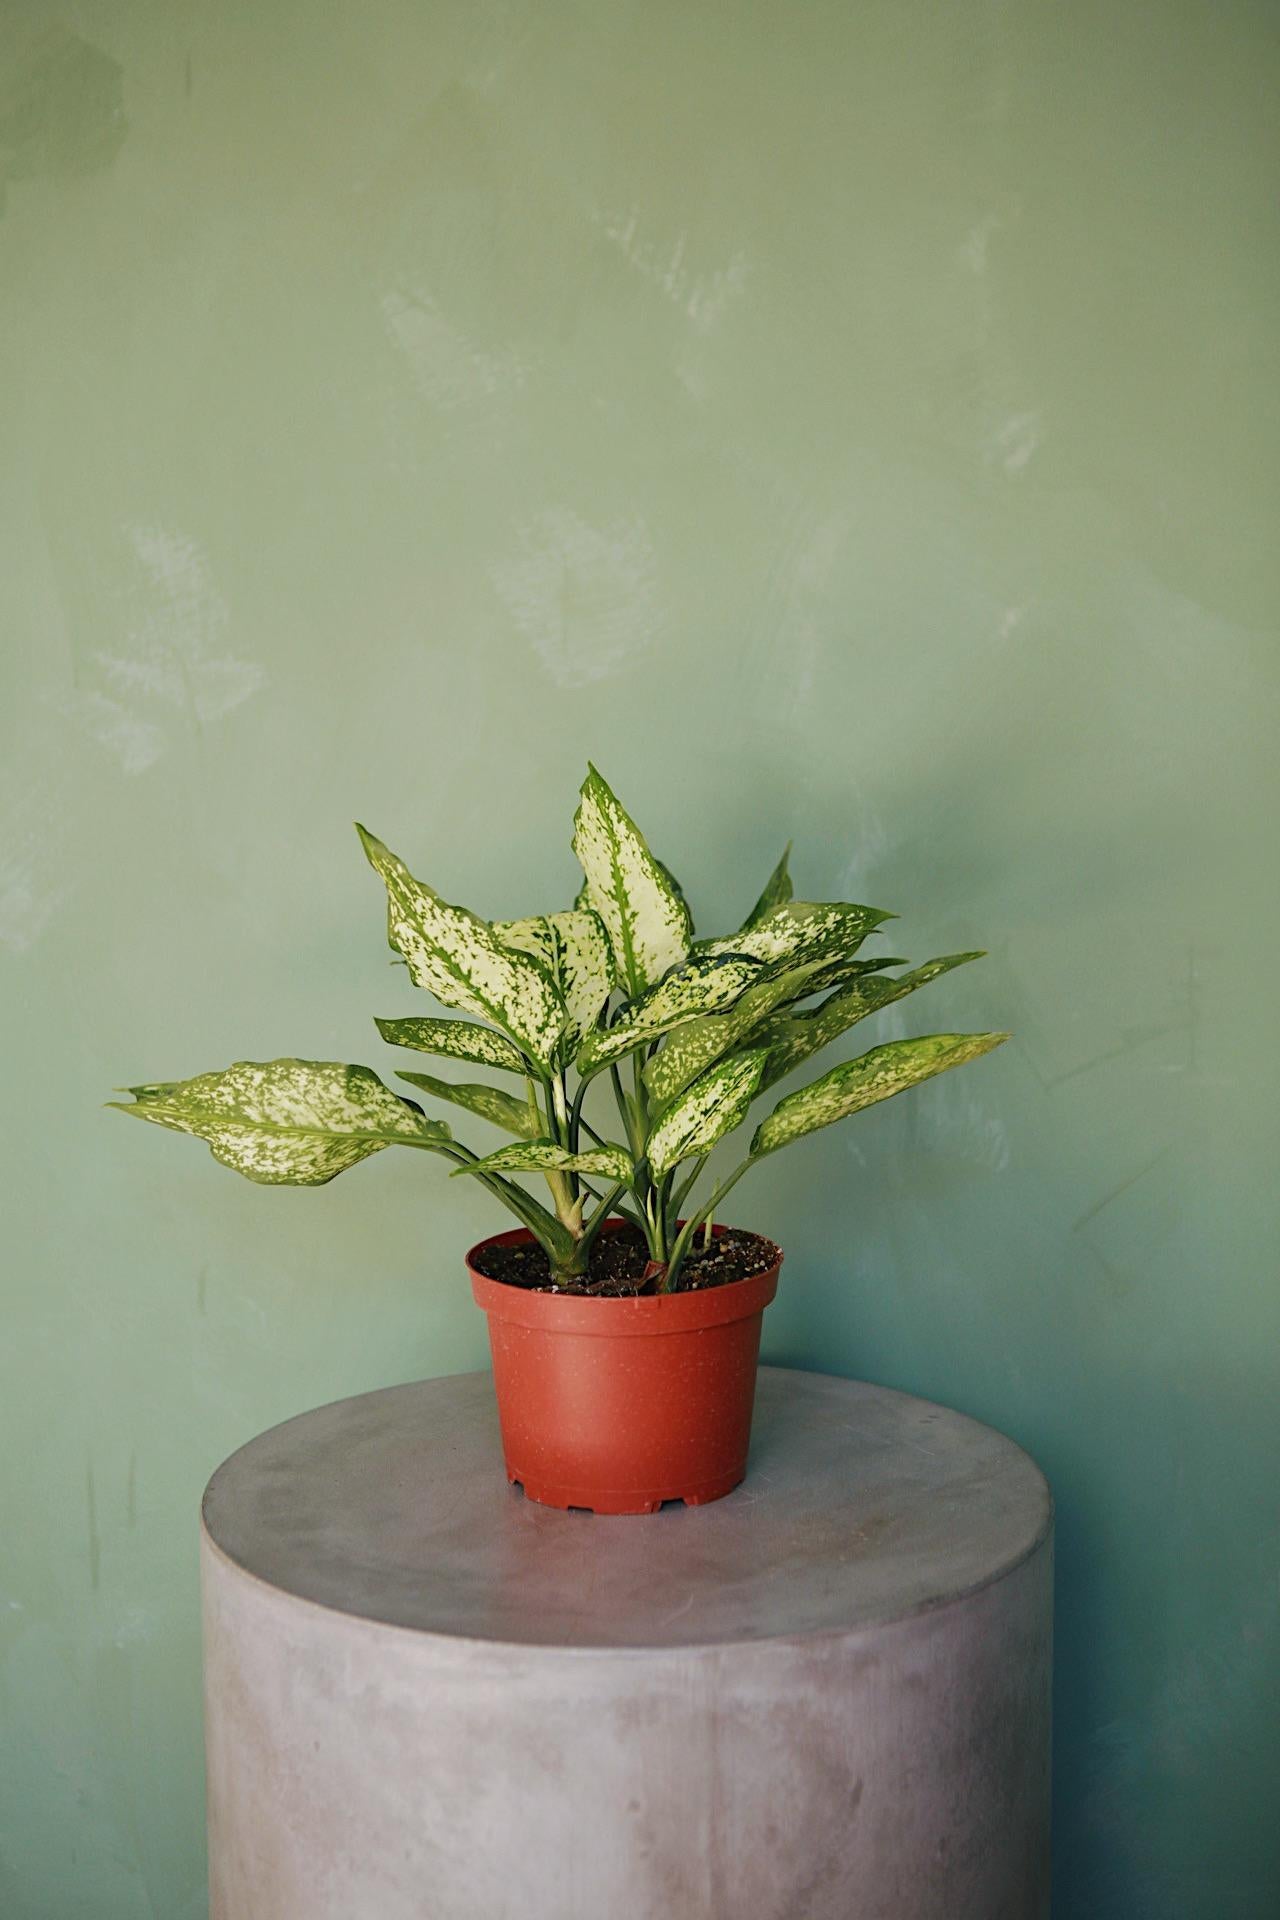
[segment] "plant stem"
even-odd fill
[[[584,1078],[579,1084],[570,1110],[568,1142],[571,1151],[578,1151],[579,1128],[583,1127],[599,1142],[600,1138],[583,1118],[582,1110],[589,1082]]]
[[[703,1154],[698,1156],[691,1171],[677,1189],[672,1201],[671,1212],[673,1217],[678,1220],[684,1203],[704,1169],[709,1155]]]
[[[740,1163],[717,1187],[706,1204],[690,1216],[677,1236],[663,1281],[662,1291],[677,1291],[681,1268],[698,1226],[711,1219],[722,1200],[753,1163],[748,1159]]]

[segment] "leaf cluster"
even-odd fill
[[[941,1033],[883,1043],[781,1098],[756,1126],[744,1157],[705,1192],[699,1189],[713,1148],[742,1125],[759,1096],[869,1016],[980,954],[958,952],[896,974],[900,959],[862,957],[863,944],[891,914],[851,902],[799,902],[794,897],[787,849],[738,930],[698,940],[684,893],[594,766],[581,787],[572,841],[585,878],[570,909],[493,923],[442,899],[377,838],[359,826],[363,851],[386,889],[388,941],[416,984],[457,1017],[378,1018],[376,1025],[388,1044],[509,1076],[513,1087],[404,1070],[397,1077],[432,1099],[460,1109],[509,1136],[508,1144],[480,1154],[365,1067],[290,1059],[237,1065],[180,1082],[134,1087],[121,1111],[204,1139],[218,1160],[261,1184],[319,1185],[389,1145],[412,1147],[451,1161],[453,1174],[478,1180],[542,1243],[558,1283],[573,1286],[587,1271],[591,1245],[607,1218],[619,1214],[641,1228],[665,1288],[675,1289],[698,1230],[708,1237],[723,1198],[751,1167],[784,1145],[990,1051],[1006,1035]],[[612,1093],[612,1123],[595,1113],[595,1087]],[[538,1199],[519,1176],[543,1180],[546,1197]]]

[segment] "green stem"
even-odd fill
[[[574,1273],[578,1271],[575,1237],[565,1225],[515,1182],[489,1172],[478,1172],[474,1177],[529,1229],[546,1253],[553,1272]],[[460,1166],[474,1166],[480,1157],[457,1141],[445,1143],[407,1141],[403,1144],[420,1145],[453,1161]]]
[[[578,1151],[579,1129],[584,1127],[598,1142],[600,1138],[584,1119],[582,1110],[589,1083],[587,1079],[581,1079],[573,1100],[570,1112],[568,1142],[571,1151]]]
[[[550,1083],[553,1113],[556,1130],[554,1136],[560,1144],[568,1146],[570,1142],[569,1127],[569,1116],[563,1075],[556,1075]]]
[[[707,1202],[689,1217],[677,1237],[663,1282],[663,1291],[677,1291],[680,1271],[698,1226],[713,1216],[722,1200],[753,1163],[748,1159],[740,1163],[717,1187]]]
[[[671,1206],[672,1217],[678,1220],[683,1206],[689,1194],[706,1166],[708,1155],[704,1154],[698,1156],[691,1171],[676,1191]]]
[[[625,1185],[619,1182],[606,1192],[584,1229],[578,1248],[588,1254],[595,1239],[613,1210],[619,1197],[625,1190]]]
[[[640,1159],[640,1146],[635,1119],[630,1101],[622,1085],[620,1074],[616,1063],[610,1063],[609,1071],[617,1103],[633,1159]]]

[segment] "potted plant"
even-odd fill
[[[446,902],[361,826],[363,850],[387,889],[389,942],[416,984],[461,1018],[422,1016],[376,1020],[385,1042],[507,1075],[511,1087],[402,1071],[413,1088],[467,1111],[512,1137],[509,1144],[481,1155],[366,1067],[285,1058],[127,1090],[133,1101],[109,1103],[141,1119],[202,1137],[220,1162],[259,1183],[315,1186],[393,1144],[435,1154],[481,1185],[522,1223],[473,1247],[467,1258],[475,1300],[487,1314],[508,1477],[536,1501],[612,1513],[652,1511],[669,1498],[697,1504],[725,1495],[744,1475],[762,1316],[776,1289],[782,1254],[768,1239],[721,1225],[721,1205],[749,1168],[796,1139],[989,1051],[1006,1035],[946,1033],[886,1042],[782,1097],[756,1126],[745,1155],[714,1183],[704,1177],[712,1149],[744,1121],[753,1102],[854,1024],[979,954],[955,953],[894,975],[901,959],[860,957],[863,944],[890,915],[859,904],[795,902],[785,853],[737,932],[698,940],[683,892],[594,767],[582,786],[572,839],[585,879],[572,909],[492,924]],[[611,1089],[617,1116],[610,1126],[591,1099],[597,1088]],[[545,1180],[546,1202],[521,1185],[521,1174]]]

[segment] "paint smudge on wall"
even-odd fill
[[[1010,475],[1017,475],[1027,466],[1041,444],[1041,427],[1038,413],[1029,410],[1011,414],[999,424],[988,440],[985,452],[989,464],[998,464]]]
[[[812,524],[807,507],[798,501],[788,507],[782,544],[769,569],[766,591],[759,602],[753,647],[760,661],[759,682],[772,726],[809,724],[831,619],[830,583],[849,541],[849,523],[844,511],[834,512]],[[778,659],[786,662],[786,673],[780,680],[775,670]]]
[[[596,218],[607,239],[620,251],[630,267],[657,288],[704,334],[714,330],[732,302],[742,294],[747,281],[747,260],[742,250],[735,250],[723,266],[698,272],[687,260],[688,234],[683,232],[670,244],[642,235],[639,214],[634,208],[624,215],[601,215]]]
[[[59,796],[46,786],[38,784],[18,796],[11,809],[6,810],[0,832],[0,945],[16,953],[31,949],[70,890],[67,886],[49,881],[56,864],[50,857],[51,841],[59,837],[55,827],[60,815]]]
[[[898,844],[879,809],[864,801],[856,801],[851,797],[849,804],[853,821],[852,836],[854,851],[837,877],[837,897],[871,903],[878,890],[877,876],[881,874]]]
[[[657,591],[655,554],[647,527],[638,516],[614,521],[603,527],[592,526],[568,507],[551,507],[517,527],[518,550],[494,568],[494,581],[518,628],[528,638],[552,680],[564,687],[606,678],[628,655],[651,641],[662,620]]]
[[[22,46],[10,35],[6,41],[7,58],[0,67],[0,213],[4,207],[6,184],[35,179],[66,180],[108,168],[129,131],[123,108],[123,72],[119,62],[59,24]]]
[[[379,302],[386,325],[407,362],[416,389],[429,404],[441,410],[451,410],[485,400],[524,384],[527,370],[524,361],[514,352],[491,353],[478,348],[447,320],[434,300],[423,292],[391,290]]]
[[[228,714],[263,687],[266,678],[263,668],[220,651],[229,611],[211,581],[207,563],[196,543],[186,535],[154,526],[133,528],[130,536],[141,574],[125,644],[120,650],[96,649],[90,657],[98,682],[85,678],[60,706],[131,775],[145,771],[168,749],[173,716],[198,729]]]

